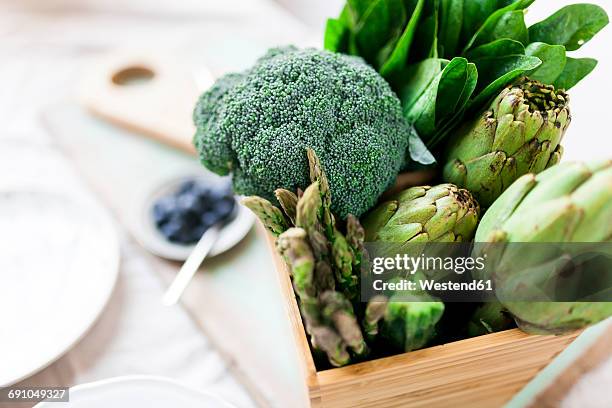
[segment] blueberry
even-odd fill
[[[193,230],[184,230],[179,236],[177,241],[182,244],[187,244],[187,245],[196,243],[199,239],[201,237],[199,237],[195,235]]]
[[[185,215],[184,214],[183,218],[186,228],[191,229],[195,228],[202,225],[201,216],[197,213],[189,213]]]
[[[174,194],[160,199],[154,204],[153,215],[155,222],[163,235],[170,241],[183,244],[192,244],[198,241],[208,228],[229,217],[234,209],[235,203],[230,183],[226,183],[212,188],[206,183],[198,180],[188,180],[181,184]]]
[[[210,188],[206,184],[202,183],[197,183],[192,190],[193,194],[200,198],[204,198],[205,199],[209,197],[211,192]]]
[[[228,217],[233,211],[235,204],[233,197],[225,197],[214,204],[214,211],[218,216],[221,219]]]
[[[180,184],[180,185],[177,191],[177,195],[181,195],[192,191],[196,185],[196,181],[194,180],[189,180]]]
[[[199,225],[189,231],[189,238],[191,242],[195,242],[199,241],[202,236],[206,231],[208,228],[203,225]]]
[[[201,219],[202,225],[208,228],[220,221],[220,217],[213,211],[209,211],[204,213],[201,217]]]
[[[172,219],[160,227],[160,230],[165,237],[169,240],[174,242],[179,241],[179,239],[182,234],[183,227],[180,221],[176,219]]]
[[[160,225],[166,222],[169,218],[176,208],[176,200],[171,196],[160,198],[154,205],[153,208],[153,218],[156,224]]]
[[[176,200],[177,208],[182,212],[196,211],[199,204],[197,196],[191,193],[185,193],[178,196]]]

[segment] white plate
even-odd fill
[[[132,408],[136,407],[159,408],[233,408],[233,406],[212,394],[195,390],[163,377],[147,376],[123,376],[76,386],[69,389],[69,402],[62,403],[56,402],[41,402],[34,407],[38,408]]]
[[[117,277],[119,261],[119,247],[112,222],[104,211],[98,207],[67,196],[49,192],[12,192],[0,191],[0,387],[12,384],[36,372],[54,361],[74,345],[91,326],[105,306],[113,290]]]

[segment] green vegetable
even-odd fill
[[[340,293],[333,291],[325,291],[320,294],[317,299],[308,299],[301,302],[301,310],[306,323],[306,330],[310,334],[312,347],[325,352],[330,363],[335,366],[342,366],[348,364],[351,360],[351,355],[358,357],[368,354],[369,350],[364,340],[351,303]]]
[[[384,337],[390,341],[393,345],[406,351],[410,351],[421,348],[428,344],[434,337],[436,333],[435,327],[442,316],[444,311],[444,302],[436,301],[431,297],[431,301],[424,301],[428,294],[422,293],[423,301],[413,302],[408,302],[394,301],[393,295],[387,305],[382,325],[381,331]]]
[[[560,164],[537,175],[527,174],[520,178],[501,195],[485,214],[477,230],[475,254],[479,256],[488,255],[497,260],[493,268],[486,268],[488,277],[495,280],[498,296],[503,305],[512,315],[521,329],[529,332],[559,333],[580,328],[599,321],[612,315],[612,302],[555,302],[521,301],[512,298],[512,289],[522,294],[534,287],[534,283],[541,279],[552,280],[552,285],[566,274],[555,274],[556,265],[566,261],[557,254],[540,248],[526,253],[521,245],[512,247],[511,243],[532,243],[551,242],[555,243],[608,242],[612,240],[612,160],[592,163],[574,163]],[[579,291],[579,285],[567,281],[564,286],[555,290]],[[494,248],[490,245],[480,243],[495,243]]]
[[[275,236],[277,236],[286,230],[289,226],[289,224],[283,213],[269,201],[263,198],[255,196],[246,197],[241,201],[243,205],[250,209],[261,221],[264,226]]]
[[[507,329],[512,327],[513,322],[512,318],[502,304],[495,301],[494,301],[481,304],[474,312],[468,324],[467,332],[470,337],[478,336],[500,331]]]
[[[339,18],[329,20],[325,34],[325,48],[332,51],[361,56],[387,79],[401,99],[405,117],[412,123],[428,148],[436,151],[465,115],[471,116],[479,113],[504,88],[523,75],[566,90],[574,86],[595,68],[597,61],[590,59],[571,59],[567,53],[578,49],[608,24],[608,16],[601,7],[589,4],[576,4],[562,8],[545,20],[530,27],[526,26],[524,17],[526,10],[535,0],[387,0],[366,1],[348,0]]]
[[[333,366],[341,366],[353,361],[353,357],[361,357],[369,352],[354,310],[353,299],[357,306],[358,275],[364,254],[364,231],[358,219],[349,213],[347,220],[347,237],[338,230],[331,209],[331,197],[328,180],[317,156],[312,149],[306,149],[311,183],[300,195],[280,188],[274,192],[281,205],[282,211],[267,200],[256,196],[245,197],[244,203],[255,212],[262,222],[273,234],[278,235],[275,247],[290,268],[293,285],[313,348],[322,351]]]
[[[469,192],[450,184],[445,184],[432,187],[415,187],[405,190],[389,201],[382,203],[365,216],[363,222],[366,242],[418,243],[435,242],[464,242],[472,239],[478,221],[479,207]],[[388,300],[372,299],[366,309],[366,315],[363,322],[364,332],[371,337],[380,331],[383,337],[396,347],[408,351],[423,347],[435,337],[436,332],[435,328],[444,311],[444,304],[425,292],[409,294],[421,297],[420,301],[408,301],[399,294],[391,295]],[[386,302],[383,314],[381,302]]]
[[[535,81],[524,80],[516,85],[508,87],[502,91],[484,114],[463,126],[450,141],[444,169],[444,180],[470,190],[483,207],[489,207],[503,191],[519,177],[529,172],[537,173],[559,162],[562,152],[561,141],[571,121],[569,106],[569,97],[562,91]]]
[[[333,290],[333,276],[329,267],[323,259],[315,263],[315,256],[310,246],[307,231],[301,228],[291,228],[280,234],[276,242],[277,249],[289,266],[291,271],[294,289],[300,300],[300,308],[306,322],[307,330],[311,337],[313,347],[323,350],[332,364],[338,366],[346,364],[350,361],[350,356],[347,351],[347,347],[356,355],[365,354],[368,350],[354,313],[352,305],[345,295]]]
[[[392,200],[382,203],[368,214],[362,221],[366,234],[366,241],[370,242],[375,241],[400,243],[409,242],[467,242],[472,239],[478,222],[479,206],[470,193],[451,184],[443,184],[433,187],[426,186],[410,188],[400,193]]]
[[[532,42],[539,42],[562,45],[569,51],[577,50],[583,45],[590,40],[604,27],[608,24],[609,20],[607,14],[601,7],[591,4],[575,4],[563,8],[543,21],[536,24],[529,28],[529,37]]]
[[[280,188],[292,191],[309,185],[309,169],[304,151],[308,147],[316,151],[329,178],[329,189],[334,196],[332,209],[343,220],[349,213],[359,216],[371,207],[382,193],[393,184],[399,171],[406,163],[406,151],[410,142],[415,145],[415,152],[421,152],[419,160],[431,163],[433,159],[424,154],[410,127],[403,118],[400,103],[384,79],[360,59],[313,49],[298,50],[294,47],[271,49],[249,71],[224,77],[200,97],[194,113],[197,130],[194,140],[202,162],[206,167],[220,175],[232,173],[234,188],[239,194],[255,195],[274,201],[274,191]]]
[[[287,216],[292,224],[295,224],[297,208],[298,199],[296,194],[290,191],[283,189],[277,189],[274,193],[277,200],[280,204],[284,212]]]
[[[379,321],[383,318],[386,311],[387,310],[388,298],[381,295],[376,295],[367,304],[364,317],[362,324],[363,330],[368,339],[372,340],[379,334]]]
[[[291,228],[280,234],[276,242],[276,247],[279,253],[287,263],[291,269],[295,291],[301,299],[305,299],[315,297],[318,292],[314,283],[315,261],[314,256],[308,242],[308,236],[305,230],[300,228]]]

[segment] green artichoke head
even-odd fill
[[[590,163],[567,163],[558,165],[537,175],[527,174],[517,180],[493,204],[484,215],[475,236],[478,255],[489,254],[493,251],[486,243],[494,242],[499,267],[495,269],[493,276],[499,288],[513,281],[538,282],[539,276],[551,276],[558,281],[562,277],[554,275],[546,275],[560,258],[548,259],[546,247],[540,246],[527,250],[525,243],[599,243],[612,241],[612,159]],[[580,328],[612,316],[612,302],[531,302],[500,299],[522,329],[530,332],[559,333]],[[512,243],[522,243],[513,247]],[[524,286],[521,290],[530,289]]]
[[[445,165],[443,170],[444,180],[470,190],[483,207],[489,207],[500,194],[522,175],[529,173],[538,173],[559,162],[563,151],[560,143],[571,121],[568,95],[562,90],[525,78],[518,83],[505,88],[482,115],[463,126],[451,140],[445,156]]]
[[[468,190],[458,188],[452,184],[442,184],[433,187],[427,186],[413,187],[403,191],[390,200],[382,203],[369,213],[362,221],[365,232],[365,241],[370,242],[377,241],[398,243],[413,242],[463,242],[472,240],[478,221],[479,205]]]
[[[500,196],[487,211],[481,221],[476,232],[475,241],[480,242],[502,241],[507,242],[606,242],[612,240],[612,173],[612,159],[589,163],[566,163],[553,167],[538,175],[528,174],[521,177]]]

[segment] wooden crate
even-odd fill
[[[268,234],[281,289],[286,305],[298,354],[300,355],[304,377],[304,401],[296,401],[296,405],[316,408],[361,407],[489,407],[500,407],[525,385],[576,337],[578,333],[562,336],[550,336],[528,335],[517,329],[487,335],[343,367],[317,371],[305,332],[287,266],[274,249],[274,239]]]

